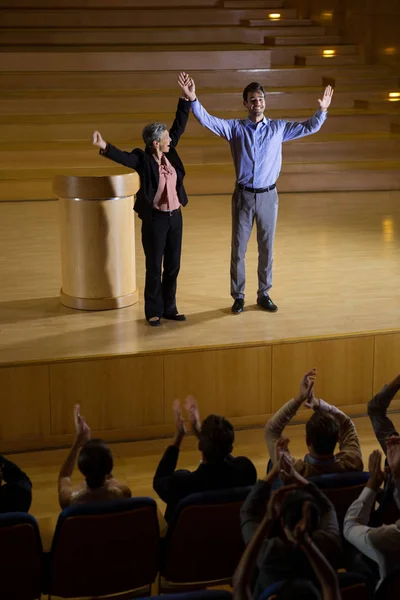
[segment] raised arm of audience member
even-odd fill
[[[0,454],[0,513],[13,512],[28,512],[32,501],[32,484],[28,476],[14,463]]]
[[[294,398],[285,404],[270,418],[265,427],[265,438],[270,457],[273,462],[275,453],[275,445],[277,441],[282,435],[285,428],[297,413],[300,408],[308,399],[315,383],[316,373],[316,369],[313,369],[305,374],[301,381],[298,395]]]
[[[393,480],[394,488],[394,493],[393,495],[398,509],[400,510],[400,438],[398,435],[394,435],[386,440],[387,456],[387,460]]]
[[[84,418],[80,414],[80,409],[79,405],[74,405],[74,412],[75,439],[68,455],[61,468],[58,479],[58,487],[59,501],[61,508],[67,507],[71,502],[71,498],[73,494],[72,483],[72,475],[76,462],[78,454],[81,448],[90,438],[90,429]]]
[[[303,518],[298,524],[293,534],[294,539],[299,545],[308,558],[320,583],[323,595],[323,600],[340,600],[341,598],[337,575],[330,564],[315,544],[307,532],[309,528],[308,523],[310,519],[309,510],[309,503],[303,503]]]
[[[165,451],[163,456],[160,461],[153,479],[153,488],[162,500],[167,503],[171,501],[171,494],[174,495],[175,487],[173,476],[178,462],[180,447],[183,439],[187,433],[184,419],[182,413],[181,404],[179,400],[175,400],[173,404],[173,410],[175,426],[175,434],[172,442]]]
[[[382,389],[376,394],[368,404],[368,414],[376,436],[385,454],[386,454],[386,440],[391,436],[398,434],[391,420],[387,415],[387,410],[392,400],[400,389],[400,375],[398,375],[388,384],[384,385]]]
[[[253,579],[253,575],[260,550],[264,542],[269,536],[271,530],[276,520],[280,518],[279,508],[283,498],[289,491],[295,489],[295,485],[281,487],[273,493],[268,504],[268,508],[261,522],[257,527],[253,535],[248,543],[234,574],[233,581],[233,600],[253,600],[251,589],[251,584]],[[265,481],[271,480],[269,476],[266,476]],[[264,511],[266,507],[264,504]]]
[[[314,498],[320,509],[320,515],[319,528],[313,533],[313,539],[318,546],[324,551],[324,555],[334,564],[340,559],[342,548],[341,536],[336,511],[332,503],[322,491],[315,485],[306,479],[295,470],[293,463],[289,454],[285,452],[282,455],[280,462],[281,467],[280,476],[284,484],[295,484],[299,487],[302,487]]]
[[[390,562],[397,564],[400,548],[400,530],[398,524],[388,525],[372,528],[367,525],[376,500],[376,495],[384,480],[384,474],[381,468],[382,453],[378,450],[374,450],[370,456],[369,465],[370,479],[357,500],[352,503],[347,512],[344,522],[344,535],[347,540],[360,551],[378,564],[381,578],[385,577],[390,567]],[[392,554],[393,560],[389,560]]]
[[[265,476],[263,480],[259,480],[254,486],[247,497],[241,508],[241,527],[243,538],[246,544],[251,540],[258,528],[265,514],[266,509],[272,490],[272,484],[278,479],[280,472],[280,458],[283,452],[287,452],[289,438],[282,438],[276,442],[274,449],[274,464],[272,470]]]

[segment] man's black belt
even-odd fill
[[[239,189],[253,193],[264,193],[272,190],[276,188],[276,184],[263,188],[255,188],[243,185],[238,183],[237,185]]]

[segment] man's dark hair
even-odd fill
[[[78,468],[85,477],[88,488],[93,489],[100,488],[104,483],[107,475],[111,474],[113,467],[113,457],[110,449],[104,441],[100,439],[93,439],[84,444],[80,452],[78,459]]]
[[[298,488],[287,494],[282,503],[281,515],[284,525],[292,532],[303,516],[303,508],[304,502],[309,502],[310,506],[309,513],[310,517],[309,524],[310,526],[308,532],[310,535],[319,527],[320,514],[320,510],[313,496],[304,489]]]
[[[279,600],[321,600],[321,595],[317,588],[311,581],[304,579],[293,579],[286,582],[277,595]]]
[[[225,417],[212,414],[205,418],[201,426],[199,441],[199,448],[208,462],[223,460],[231,453],[234,441],[234,430],[232,425]]]
[[[312,446],[316,453],[320,455],[328,455],[333,454],[339,438],[340,429],[338,421],[331,415],[322,411],[316,411],[308,421],[306,424],[306,434],[307,444]]]
[[[263,86],[258,82],[253,82],[249,84],[248,84],[243,91],[243,99],[246,103],[247,102],[248,94],[250,93],[259,91],[263,93],[264,97],[265,95],[265,91]]]

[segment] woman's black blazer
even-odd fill
[[[100,150],[100,154],[114,161],[138,172],[140,177],[141,185],[136,197],[134,208],[140,218],[142,219],[150,216],[153,208],[153,202],[158,188],[159,180],[159,167],[152,155],[151,149],[146,148],[144,151],[137,147],[130,152],[122,151],[111,144],[107,143],[105,150]],[[185,174],[184,168],[176,149],[179,140],[185,129],[188,119],[191,103],[192,102],[179,98],[175,119],[169,132],[171,139],[171,144],[170,149],[166,156],[175,169],[177,174],[177,180],[176,189],[181,206],[185,206],[188,201],[187,195],[183,185],[183,181]]]

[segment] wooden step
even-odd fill
[[[376,81],[386,81],[388,76],[391,72],[389,68],[361,65],[354,65],[345,67],[335,66],[327,68],[321,67],[310,67],[302,69],[293,66],[269,69],[213,70],[196,70],[194,73],[198,89],[227,88],[241,90],[252,80],[260,80],[266,89],[272,87],[311,86],[326,85],[330,81],[338,79],[338,87],[342,81],[345,85],[357,79],[357,87],[362,83],[360,79],[365,78],[369,86]],[[177,71],[132,71],[126,72],[112,71],[94,72],[26,72],[16,73],[4,72],[0,79],[0,89],[13,91],[34,90],[66,91],[73,90],[122,90],[145,89],[150,91],[154,89],[173,89],[176,83]]]
[[[274,27],[280,27],[278,26],[287,27],[293,26],[300,27],[307,27],[311,26],[315,24],[312,19],[307,19],[297,18],[297,16],[292,14],[290,17],[282,14],[280,20],[263,18],[259,19],[251,19],[243,20],[242,23],[244,25],[257,28]],[[280,13],[283,11],[279,11]]]
[[[297,170],[291,170],[289,164],[285,163],[284,168],[278,182],[278,192],[342,191],[351,190],[400,190],[400,162],[389,164],[384,162],[379,167],[374,160],[370,163],[361,163],[355,168],[347,163],[327,163],[322,165],[320,170],[312,170],[313,166],[304,164],[307,169],[301,167]],[[186,168],[187,175],[185,181],[185,187],[189,195],[226,194],[232,194],[235,178],[233,165],[193,165]],[[55,172],[47,171],[37,178],[27,179],[21,178],[15,171],[15,179],[0,179],[0,201],[35,200],[54,199],[51,180]],[[125,169],[111,166],[104,170],[94,169],[86,169],[72,173],[69,169],[64,174],[72,174],[90,176],[108,175],[127,172]]]
[[[270,66],[270,50],[209,50],[189,52],[183,50],[179,51],[161,52],[156,50],[152,52],[113,52],[59,53],[55,52],[47,53],[19,53],[15,52],[0,53],[0,72],[9,71],[18,71],[22,72],[31,71],[49,71],[53,72],[68,71],[108,71],[112,70],[127,71],[138,71],[159,70],[161,64],[168,70],[175,70],[179,72],[183,66],[189,71],[197,68],[206,69],[237,69],[266,68]]]
[[[337,47],[341,42],[340,36],[313,35],[308,33],[302,36],[283,35],[275,36],[267,35],[264,39],[264,44],[267,46],[306,46],[323,45],[324,48]]]
[[[294,64],[301,66],[326,66],[329,68],[334,66],[357,65],[361,65],[365,63],[365,58],[360,54],[348,54],[350,55],[341,54],[327,58],[321,55],[310,55],[307,51],[307,55],[296,54]]]
[[[320,132],[312,137],[284,144],[283,149],[283,155],[284,165],[288,164],[293,171],[299,164],[302,170],[305,163],[310,163],[316,169],[315,165],[323,159],[323,164],[334,162],[354,162],[356,167],[357,162],[374,160],[378,162],[392,160],[394,156],[399,156],[400,144],[400,139],[390,139],[342,140],[327,141]],[[72,144],[60,144],[57,148],[40,150],[26,148],[18,150],[0,149],[0,178],[5,172],[16,171],[23,165],[29,165],[30,172],[47,168],[56,169],[81,169],[82,167],[90,169],[111,167],[112,163],[104,164],[104,160],[88,140],[83,149],[82,144],[77,148]],[[222,140],[212,138],[201,144],[194,138],[186,138],[180,144],[179,150],[185,166],[191,165],[230,164],[232,160],[229,145]],[[114,144],[123,149],[127,149],[123,143],[119,144],[117,139]]]
[[[225,0],[223,3],[224,8],[231,9],[250,9],[257,8],[266,9],[281,8],[283,5],[283,0]]]
[[[0,144],[5,144],[6,148],[21,144],[55,142],[86,142],[91,139],[92,132],[99,128],[104,138],[111,141],[120,140],[128,147],[142,145],[141,134],[143,127],[154,120],[170,125],[173,120],[173,113],[157,113],[152,114],[138,115],[105,115],[39,115],[35,116],[34,121],[30,115],[26,118],[20,115],[12,118],[0,117],[0,123],[1,133]],[[332,110],[323,128],[324,134],[359,133],[365,132],[390,131],[391,124],[400,123],[400,114],[360,114],[355,116],[351,111],[348,115],[336,114]],[[311,115],[312,111],[279,111],[266,112],[272,118],[281,118],[293,121],[304,121]],[[191,117],[186,128],[186,136],[200,138],[205,137],[212,138],[213,134],[205,128],[201,127],[195,119]],[[222,117],[242,118],[246,115],[243,111],[236,113],[219,113]]]
[[[99,29],[45,29],[41,28],[29,29],[4,29],[1,34],[0,41],[0,48],[17,50],[22,51],[26,46],[38,50],[35,46],[44,48],[48,47],[57,52],[57,46],[71,47],[75,46],[88,47],[89,50],[92,45],[104,46],[105,50],[113,50],[112,46],[128,45],[135,46],[148,45],[150,40],[153,45],[208,44],[213,43],[217,39],[219,43],[233,43],[264,44],[264,37],[261,32],[251,28],[232,26],[219,26],[213,27],[204,26],[200,27],[137,28]]]
[[[12,91],[14,93],[22,93],[26,90],[35,90],[39,95],[47,91],[55,93],[69,95],[77,90],[89,91],[101,90],[104,95],[109,90],[124,90],[141,89],[151,91],[157,89],[176,89],[177,71],[164,71],[94,72],[70,73],[72,72],[55,73],[51,72],[47,73],[39,72],[3,73],[0,79],[0,89]],[[318,68],[299,69],[295,67],[279,69],[203,70],[194,72],[197,88],[202,89],[228,88],[242,91],[246,85],[253,80],[260,80],[265,87],[316,86],[321,85],[322,77],[322,71]]]
[[[334,60],[332,59],[326,59],[323,55],[323,50],[327,49],[327,46],[315,45],[317,46],[308,45],[306,46],[293,46],[271,47],[271,64],[273,65],[298,64],[296,57],[300,55],[307,57],[307,66],[309,63],[309,57],[321,60]],[[328,47],[337,53],[333,58],[340,59],[350,56],[351,57],[358,57],[358,47],[354,45],[342,44],[344,45],[333,45]],[[316,64],[320,64],[318,61]]]
[[[264,27],[253,27],[247,26],[246,29],[249,29],[259,36],[263,39],[267,37],[294,36],[297,39],[308,36],[324,36],[325,32],[325,28],[315,25],[291,25],[289,21],[287,21],[287,25],[284,24],[276,25],[272,22],[270,26]]]
[[[0,9],[59,9],[68,8],[103,9],[118,10],[122,8],[132,8],[167,7],[198,7],[202,6],[213,7],[217,7],[221,5],[220,0],[0,0]]]
[[[151,96],[146,92],[104,96],[96,95],[77,97],[64,97],[37,98],[32,94],[28,97],[3,97],[0,107],[0,115],[37,115],[74,115],[86,115],[128,114],[143,113],[154,114],[158,112],[161,106],[165,111],[172,113],[176,108],[178,94],[177,90],[169,93],[163,92]],[[322,97],[322,87],[305,90],[275,91],[269,90],[266,101],[268,110],[278,110],[307,108],[311,112],[318,109],[318,98]],[[222,90],[211,93],[203,92],[199,89],[199,98],[211,113],[222,111],[240,111],[243,105],[242,92],[227,92]],[[356,89],[346,91],[336,90],[334,100],[335,108],[352,107],[355,102],[378,102],[386,98],[388,92],[380,90],[360,90]]]
[[[265,17],[265,10],[261,9],[245,10],[232,10],[217,8],[197,8],[193,7],[186,10],[179,8],[135,9],[104,10],[80,9],[28,9],[24,10],[18,9],[2,9],[1,23],[3,28],[13,27],[18,28],[24,27],[77,28],[105,27],[109,28],[118,27],[145,27],[194,26],[239,25],[241,21]],[[283,18],[295,18],[296,10],[286,9],[280,11]]]
[[[251,9],[255,8],[266,9],[281,8],[283,5],[283,0],[225,0],[223,3],[224,8],[231,9]]]

